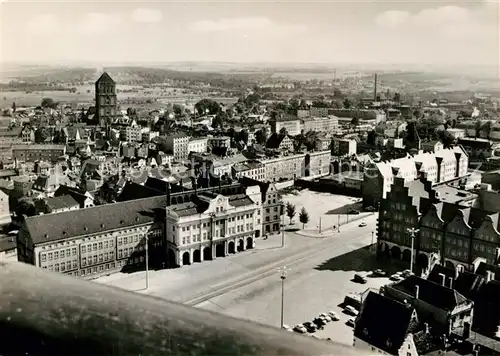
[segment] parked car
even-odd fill
[[[355,318],[351,318],[347,320],[346,324],[351,327],[354,327],[355,325]]]
[[[355,316],[357,316],[359,314],[358,309],[357,311],[354,307],[350,306],[346,306],[344,310],[345,313],[348,314]]]
[[[366,284],[367,282],[366,278],[365,278],[362,276],[358,274],[355,274],[353,280],[357,283]]]
[[[284,330],[290,331],[294,330],[289,326],[285,324],[284,323],[282,327]]]
[[[322,313],[317,317],[320,318],[326,321],[327,322],[333,321],[332,320],[332,318],[326,313]]]
[[[359,211],[355,210],[356,209],[352,209],[348,211],[348,214],[352,214],[357,215],[359,214]]]
[[[296,325],[293,329],[293,331],[303,334],[307,333],[307,329],[301,324]]]
[[[335,312],[333,311],[329,311],[328,314],[332,319],[334,321],[338,321],[339,319],[339,318]]]
[[[359,226],[360,227],[366,227],[367,225],[364,221],[360,223]]]
[[[321,318],[315,318],[313,321],[313,322],[317,327],[318,329],[322,329],[326,325],[326,321]]]
[[[309,322],[304,322],[303,325],[306,328],[307,332],[312,333],[316,331],[317,327],[314,323],[307,321]]]
[[[405,271],[401,272],[401,277],[406,278],[407,278],[413,274],[413,272],[411,272],[411,271],[407,269],[408,270],[403,270]]]
[[[402,280],[401,276],[397,274],[394,274],[392,275],[388,278],[392,281],[396,281],[397,282]]]
[[[373,271],[373,274],[380,277],[384,277],[388,274],[386,272],[380,269],[377,269]]]

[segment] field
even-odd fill
[[[153,89],[142,89],[135,92],[123,92],[123,90],[128,90],[134,88],[130,86],[118,85],[118,102],[125,107],[140,107],[154,109],[162,107],[170,103],[175,103],[184,104],[187,102],[193,104],[202,99],[207,97],[226,104],[231,104],[236,102],[238,98],[218,97],[212,97],[201,94],[183,93],[178,88],[174,93],[174,88],[169,88],[161,89],[157,88]],[[94,100],[94,87],[92,85],[76,87],[77,93],[71,93],[68,91],[47,91],[27,93],[21,91],[15,92],[0,92],[0,107],[10,107],[14,101],[18,107],[25,106],[35,106],[40,104],[42,99],[47,97],[63,104],[77,103],[87,105],[91,105]],[[137,101],[145,101],[150,99],[152,103],[137,103]]]

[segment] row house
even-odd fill
[[[60,157],[65,155],[66,151],[66,145],[46,144],[30,144],[28,145],[15,145],[12,149],[13,158],[20,162],[33,162],[38,161],[57,162],[60,158]]]
[[[225,256],[253,248],[255,237],[260,234],[261,217],[260,187],[252,187],[250,193],[231,196],[225,196],[207,192],[200,193],[192,201],[168,207],[166,215],[166,239],[168,247],[169,260],[174,261],[176,266],[181,266]]]
[[[263,164],[257,161],[250,161],[242,163],[236,164],[232,167],[232,176],[238,179],[243,177],[247,177],[259,181],[264,181],[264,168]]]
[[[274,133],[279,134],[282,130],[286,130],[287,134],[293,136],[299,135],[303,128],[301,120],[297,117],[293,116],[287,116],[285,117],[280,117],[270,122],[271,126],[271,131],[274,135]]]
[[[378,255],[399,260],[411,261],[411,255],[412,237],[407,229],[412,228],[418,229],[413,238],[414,247],[413,254],[415,266],[425,272],[437,262],[457,271],[471,270],[475,259],[482,258],[489,263],[496,264],[499,258],[500,236],[499,213],[487,211],[479,208],[464,204],[465,198],[458,202],[452,200],[447,196],[442,197],[436,188],[431,187],[430,182],[416,181],[406,184],[403,179],[397,179],[387,197],[380,202],[378,229]]]
[[[206,138],[191,138],[188,143],[188,152],[195,152],[202,153],[207,152],[208,146],[208,139]]]
[[[387,197],[387,192],[390,190],[395,178],[403,178],[405,182],[410,182],[417,179],[422,176],[434,184],[447,182],[458,178],[465,177],[468,173],[468,163],[469,159],[467,154],[461,146],[455,146],[455,147],[434,152],[421,152],[413,157],[409,155],[405,157],[389,161],[368,164],[365,168],[363,191],[363,204],[366,206],[377,206],[380,200]]]
[[[96,206],[89,208],[35,216],[26,218],[19,232],[18,239],[18,260],[51,271],[77,276],[87,279],[91,279],[121,271],[124,267],[141,266],[145,264],[145,242],[149,245],[149,254],[150,265],[161,267],[165,260],[164,256],[163,223],[163,218],[157,214],[158,209],[164,208],[165,200],[164,196]]]
[[[266,159],[262,159],[261,161],[264,166],[265,177],[265,181],[276,182],[286,180],[298,179],[303,177],[318,176],[330,174],[330,151],[319,151],[317,152],[313,152],[289,155],[284,155],[276,158]]]
[[[336,131],[340,128],[339,121],[337,117],[324,115],[323,117],[313,117],[303,120],[303,128],[304,132],[314,131],[319,132],[325,132],[330,133]]]
[[[167,136],[165,142],[166,148],[173,156],[175,160],[180,161],[188,159],[189,151],[188,149],[189,145],[189,137],[185,134],[181,133]]]

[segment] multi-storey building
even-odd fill
[[[188,148],[189,142],[189,136],[180,132],[179,134],[170,135],[166,137],[166,147],[169,152],[171,152],[175,160],[184,160],[188,159],[189,152]]]
[[[34,130],[30,127],[29,126],[25,126],[21,132],[22,140],[23,143],[34,143],[35,141],[35,135]]]
[[[142,141],[145,142],[151,142],[152,139],[159,136],[159,132],[157,131],[151,131],[149,130],[142,133]]]
[[[260,162],[256,161],[248,161],[248,162],[236,164],[232,167],[232,172],[234,177],[238,179],[242,177],[247,177],[259,181],[264,181],[265,177],[264,169],[264,165]]]
[[[9,197],[4,191],[0,190],[0,226],[2,226],[7,225],[11,223],[11,217],[9,207]]]
[[[112,78],[110,77],[108,73],[104,72],[96,82],[95,87],[96,118],[101,128],[108,128],[111,122],[119,113],[117,106],[116,84]]]
[[[382,199],[380,206],[378,233],[378,251],[379,255],[396,259],[402,259],[410,262],[412,253],[412,238],[414,243],[413,258],[416,267],[424,271],[437,262],[456,270],[471,270],[475,259],[482,258],[489,263],[498,264],[498,253],[500,246],[500,237],[499,212],[483,210],[480,199],[474,199],[473,194],[458,190],[453,195],[449,190],[440,195],[440,188],[433,187],[431,183],[423,180],[404,183],[404,179],[400,178],[395,180],[391,190],[386,199]],[[413,236],[408,232],[408,228],[418,229]]]
[[[209,137],[208,140],[208,145],[213,148],[225,148],[229,149],[231,144],[231,140],[230,137],[226,136],[219,136],[217,137]]]
[[[191,138],[188,143],[188,152],[195,152],[202,153],[207,152],[208,144],[208,139],[206,138]]]
[[[167,207],[166,224],[166,239],[169,251],[169,258],[174,259],[176,265],[181,266],[225,256],[238,252],[253,248],[257,229],[258,212],[260,205],[260,191],[259,187],[252,187],[258,190],[251,195],[257,200],[255,201],[245,194],[232,196],[226,196],[205,192],[197,195],[197,199],[189,202]]]
[[[333,153],[334,155],[343,156],[349,156],[353,155],[357,153],[357,143],[355,140],[351,139],[342,139],[337,138],[333,140]]]
[[[1,146],[8,145],[14,145],[21,144],[24,142],[22,133],[23,129],[20,127],[11,127],[13,128],[1,129],[0,132],[0,144]]]
[[[141,142],[143,138],[143,132],[145,129],[138,125],[134,123],[133,125],[127,126],[123,129],[121,130],[120,135],[122,139],[128,142]]]
[[[301,121],[298,117],[292,117],[280,117],[270,122],[271,126],[271,132],[279,134],[282,129],[285,129],[288,134],[294,136],[300,134],[302,130],[302,126]]]
[[[89,279],[119,271],[126,266],[142,265],[145,261],[145,243],[148,242],[150,264],[160,266],[165,260],[164,256],[165,252],[163,218],[156,213],[157,210],[165,207],[165,197],[161,196],[118,203],[109,204],[78,210],[34,216],[26,218],[19,232],[18,239],[18,260],[52,271],[64,273]]]
[[[434,184],[441,183],[453,180],[457,178],[464,177],[468,174],[468,155],[460,145],[449,149],[445,149],[432,153],[425,153],[421,151],[418,155],[404,157],[387,162],[371,163],[365,167],[364,183],[362,192],[364,205],[376,207],[381,198],[385,198],[387,193],[391,188],[394,178],[403,178],[407,182],[415,180],[420,176],[425,175],[427,179]]]
[[[309,115],[313,117],[324,117],[328,116],[330,109],[331,108],[325,107],[314,107],[314,106],[309,109]]]
[[[303,120],[303,130],[306,132],[312,131],[323,132],[333,132],[339,129],[339,121],[337,117],[333,116],[325,116],[323,117],[314,117]]]
[[[273,133],[267,141],[266,144],[266,148],[276,150],[293,152],[294,148],[293,142],[288,135],[285,134],[285,135]]]
[[[281,156],[277,158],[266,159],[260,160],[264,166],[265,178],[266,181],[275,182],[282,180],[286,180],[297,179],[303,177],[326,175],[329,174],[330,164],[330,151],[321,151],[317,152],[312,152],[305,154],[304,153],[298,154]]]
[[[20,162],[31,162],[40,161],[57,162],[60,157],[66,153],[66,145],[46,144],[48,145],[40,144],[30,144],[28,145],[17,145],[12,148],[13,158]]]

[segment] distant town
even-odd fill
[[[330,79],[306,81],[219,75],[171,79],[157,78],[159,71],[141,71],[150,83],[140,82],[126,69],[99,72],[82,70],[79,76],[48,80],[14,80],[1,85],[0,170],[0,262],[19,261],[45,270],[149,295],[315,337],[349,345],[355,350],[402,356],[445,355],[500,355],[500,115],[499,98],[492,94],[449,94],[428,89],[420,95],[411,89],[411,79],[396,84],[381,72],[355,78],[332,73]]]

